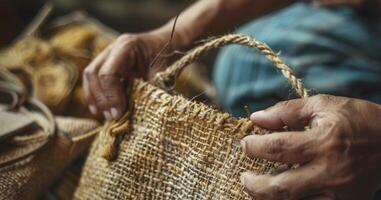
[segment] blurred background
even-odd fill
[[[58,154],[49,154],[46,159],[37,165],[46,166],[44,162],[50,162],[49,158],[58,157],[54,163],[62,167],[47,173],[49,185],[49,191],[43,193],[43,199],[52,200],[67,200],[71,199],[78,183],[85,156],[93,138],[95,127],[102,124],[103,117],[91,115],[88,110],[84,97],[81,77],[84,69],[91,61],[98,54],[117,37],[118,33],[129,32],[140,32],[155,28],[165,23],[190,4],[192,0],[53,0],[49,1],[41,0],[0,0],[0,69],[8,71],[17,78],[17,88],[22,88],[16,93],[26,99],[32,96],[44,103],[54,115],[60,131],[59,135],[64,137],[57,139],[68,138],[76,142],[58,149],[54,145],[49,151],[54,151]],[[49,15],[44,17],[45,22],[30,34],[24,34],[30,30],[31,24],[36,25],[36,17],[49,7],[47,3],[53,3],[53,10]],[[204,83],[198,76],[191,73],[185,73],[189,76],[197,78],[193,82],[197,85],[204,84],[201,90],[205,90]],[[200,92],[191,90],[189,84],[183,91],[191,96]],[[74,11],[84,11],[85,15],[75,15]],[[33,178],[39,178],[37,173],[29,175]],[[18,185],[23,186],[18,179],[14,179]],[[0,158],[2,153],[8,153],[0,148]],[[10,188],[16,191],[21,189],[16,187]],[[61,155],[65,155],[65,160],[61,160]],[[31,184],[39,183],[38,179]],[[81,138],[78,143],[75,138]],[[7,148],[6,144],[0,147]],[[29,131],[33,133],[39,133],[36,131]],[[64,116],[62,121],[59,116]],[[68,168],[64,172],[62,168]],[[0,100],[0,105],[4,102]]]
[[[82,10],[97,18],[103,23],[120,32],[137,32],[151,29],[164,23],[169,19],[174,16],[192,2],[191,0],[50,0],[54,5],[54,11],[53,16],[61,16],[77,10]],[[47,1],[45,0],[0,0],[0,47],[10,43],[23,29],[33,18]]]
[[[103,29],[107,27],[119,33],[128,32],[140,32],[152,29],[160,26],[176,15],[196,0],[49,0],[0,0],[0,66],[8,70],[22,80],[28,95],[36,97],[49,107],[54,115],[92,119],[98,120],[101,125],[103,116],[94,116],[89,114],[83,93],[81,77],[84,69],[92,59],[118,36],[107,34],[110,29]],[[193,100],[199,100],[213,105],[217,105],[214,88],[210,84],[210,79],[215,53],[188,68],[190,71],[183,72],[184,76],[179,78],[176,91]],[[49,1],[53,4],[54,10],[47,21],[48,26],[60,18],[76,11],[83,11],[90,16],[81,22],[66,20],[66,25],[55,25],[43,34],[24,38],[20,40],[20,36],[40,11]],[[44,199],[71,199],[79,179],[83,158],[70,168],[46,195]],[[93,24],[91,19],[96,19],[97,23]]]
[[[92,59],[116,38],[119,33],[127,32],[132,33],[150,30],[162,25],[182,11],[194,1],[190,0],[53,0],[49,1],[43,0],[26,1],[22,0],[0,0],[0,66],[17,75],[23,82],[27,94],[35,97],[43,102],[52,110],[53,114],[59,115],[91,118],[95,118],[101,121],[103,117],[90,115],[85,101],[81,82],[82,72]],[[201,79],[200,73],[209,78],[211,67],[197,67],[205,71],[195,73],[189,72],[182,73],[196,80],[184,80],[182,84],[178,84],[180,88],[180,93],[188,97],[192,97],[207,89],[214,96],[214,92],[207,82]],[[212,66],[213,59],[206,58],[202,61],[208,66]],[[44,23],[38,23],[39,17],[42,13]],[[194,88],[191,83],[196,83]]]

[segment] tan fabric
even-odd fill
[[[92,131],[99,125],[96,121],[92,120],[60,117],[54,118],[49,109],[41,102],[26,95],[25,88],[17,78],[12,74],[5,70],[0,68],[0,116],[7,117],[12,117],[13,120],[23,120],[28,119],[26,124],[33,123],[27,127],[16,124],[17,126],[11,123],[3,123],[2,126],[11,126],[11,134],[7,133],[0,141],[0,200],[38,199],[59,176],[67,166],[87,150],[94,138],[96,131]]]
[[[259,159],[250,159],[240,149],[240,139],[250,134],[265,134],[270,132],[256,126],[247,119],[236,119],[227,114],[200,103],[190,101],[180,96],[172,95],[161,89],[141,80],[135,80],[129,93],[130,101],[129,110],[121,120],[107,124],[93,144],[92,148],[83,170],[79,186],[75,195],[75,199],[239,199],[251,199],[241,184],[239,178],[241,173],[245,171],[253,171],[260,174],[267,173],[277,168],[280,164],[274,163]],[[277,66],[296,89],[301,96],[306,97],[307,93],[302,84],[293,74],[291,69],[267,46],[246,36],[238,35],[230,35],[215,39],[194,50],[156,77],[155,83],[164,88],[171,89],[175,79],[182,68],[196,59],[205,52],[226,44],[242,44],[257,48],[269,58]]]
[[[132,95],[134,100],[131,132],[127,133],[120,144],[118,157],[115,161],[109,162],[101,157],[105,138],[105,131],[96,139],[84,168],[80,185],[75,195],[76,199],[245,199],[249,198],[240,183],[239,178],[240,173],[246,170],[251,170],[261,173],[268,172],[275,164],[266,161],[250,159],[243,154],[239,145],[240,138],[250,133],[259,134],[267,133],[265,130],[253,126],[251,122],[245,119],[234,119],[227,114],[219,112],[203,104],[189,101],[179,96],[172,96],[162,90],[142,81],[135,81]]]
[[[89,136],[85,139],[76,142],[72,142],[72,139],[95,129],[99,124],[93,120],[87,120],[71,118],[57,118],[58,135],[57,133],[44,148],[27,157],[22,159],[15,163],[0,167],[0,200],[19,200],[38,199],[59,176],[66,167],[80,155],[84,153],[91,143],[93,138]],[[4,148],[8,149],[12,149],[12,145],[3,143],[0,148],[1,152]]]

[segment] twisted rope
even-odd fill
[[[260,42],[253,38],[245,35],[235,34],[229,34],[212,40],[194,49],[182,58],[166,69],[165,71],[157,73],[154,79],[154,84],[159,87],[168,90],[173,89],[176,80],[180,73],[184,68],[198,59],[203,55],[210,51],[221,47],[226,45],[233,44],[237,44],[247,46],[258,50],[281,71],[284,77],[289,81],[293,88],[297,93],[300,97],[304,98],[308,97],[308,90],[305,89],[301,80],[296,77],[292,69],[286,64],[283,61],[273,50],[264,43]]]

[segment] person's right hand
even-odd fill
[[[83,86],[86,100],[88,101],[90,111],[94,114],[101,113],[108,120],[116,119],[120,118],[126,108],[125,81],[137,77],[147,79],[149,75],[149,67],[151,62],[155,56],[166,43],[163,38],[161,38],[153,34],[123,34],[95,58],[86,68],[83,75]]]

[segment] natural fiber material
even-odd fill
[[[186,55],[181,59],[168,68],[163,72],[157,74],[154,81],[155,84],[164,89],[172,89],[175,81],[181,71],[188,65],[195,61],[201,56],[206,53],[212,50],[226,45],[233,44],[237,44],[247,46],[258,50],[281,71],[284,76],[290,83],[296,91],[301,97],[308,97],[308,91],[304,87],[301,81],[297,79],[294,73],[290,67],[283,62],[281,58],[264,43],[260,42],[253,38],[245,35],[234,34],[228,35],[218,38],[212,40],[196,48]]]
[[[34,96],[46,104],[55,113],[63,113],[69,100],[69,97],[71,92],[75,86],[77,79],[78,75],[76,70],[71,66],[65,63],[61,62],[51,62],[45,64],[42,68],[36,69],[32,79],[34,88]]]
[[[106,33],[100,27],[82,22],[63,25],[59,28],[55,27],[54,31],[40,33],[44,37],[30,36],[19,40],[10,47],[0,51],[0,66],[9,70],[23,80],[25,86],[32,92],[34,97],[40,100],[50,108],[54,114],[82,117],[94,118],[88,110],[88,106],[83,103],[85,100],[82,89],[81,80],[84,69],[97,54],[113,41],[112,37]]]
[[[240,147],[240,140],[244,137],[251,134],[266,134],[270,132],[258,127],[247,119],[236,119],[225,113],[220,112],[201,103],[193,102],[179,96],[172,95],[161,89],[141,80],[135,80],[129,94],[130,102],[129,110],[122,120],[107,124],[94,143],[82,173],[80,185],[75,194],[75,199],[251,199],[242,186],[239,179],[240,174],[244,171],[253,171],[259,174],[267,173],[281,165],[279,164],[259,159],[248,158],[242,151]],[[302,96],[306,97],[307,93],[300,81],[296,79],[291,70],[266,46],[246,36],[238,35],[229,35],[211,41],[192,51],[182,59],[157,76],[156,83],[171,89],[173,81],[184,66],[197,59],[200,55],[213,48],[232,43],[243,44],[258,48],[262,52],[281,69],[283,73]],[[111,162],[103,158],[116,159]]]
[[[71,118],[60,118],[55,119],[57,120],[58,133],[44,148],[37,152],[16,162],[4,166],[0,166],[0,199],[15,200],[23,199],[28,200],[38,199],[59,176],[66,167],[87,150],[93,138],[93,134],[79,141],[73,142],[70,141],[96,128],[98,124],[92,120],[87,120]],[[5,155],[4,148],[9,150],[12,149],[11,144],[1,144],[0,149]],[[24,141],[24,151],[29,150],[25,148],[30,146],[26,145],[28,141]],[[22,146],[14,146],[16,147],[21,151]],[[31,138],[29,142],[33,141]]]

